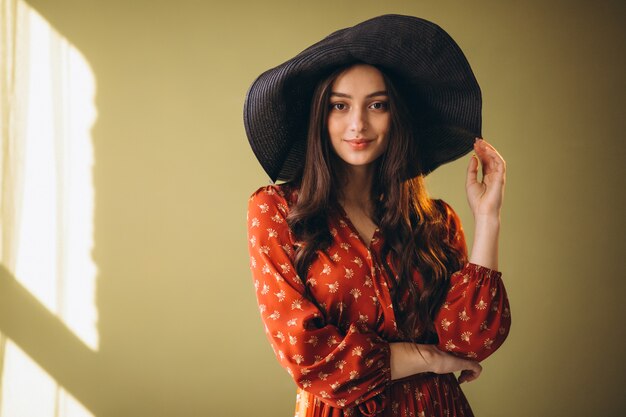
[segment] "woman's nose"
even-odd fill
[[[367,124],[366,116],[362,110],[357,107],[355,107],[351,113],[350,118],[350,130],[356,132],[360,132],[366,130]]]

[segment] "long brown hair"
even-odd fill
[[[391,119],[387,150],[377,161],[371,198],[374,203],[373,221],[377,224],[383,237],[382,260],[388,276],[395,280],[389,283],[398,329],[401,337],[416,341],[426,341],[434,329],[433,320],[444,299],[451,273],[461,268],[465,260],[462,253],[449,243],[446,210],[426,194],[422,175],[411,177],[410,173],[419,168],[419,159],[408,155],[420,155],[414,136],[414,123],[406,103],[396,89],[390,76],[381,71],[387,89]],[[339,206],[336,187],[341,184],[341,174],[338,169],[337,157],[332,150],[326,123],[328,116],[331,88],[337,77],[350,67],[342,67],[317,84],[312,100],[304,166],[293,182],[300,188],[297,201],[292,207],[287,220],[297,240],[301,243],[296,250],[294,265],[300,277],[306,277],[318,250],[326,250],[332,242],[327,220],[328,215]],[[417,288],[413,276],[415,270],[419,270],[423,278],[423,289]]]

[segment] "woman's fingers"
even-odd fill
[[[482,372],[482,368],[478,363],[478,369],[471,369],[463,370],[460,375],[458,379],[459,384],[460,383],[467,382],[471,382],[479,377],[481,372]]]
[[[477,182],[478,170],[479,163],[478,161],[478,157],[475,155],[473,155],[470,160],[467,171],[466,181],[466,185],[469,186]]]
[[[483,173],[487,174],[494,171],[499,172],[504,172],[505,166],[505,162],[501,155],[497,151],[494,147],[483,139],[480,139],[475,142],[474,146],[474,150],[480,159],[483,166]]]

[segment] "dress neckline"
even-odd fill
[[[337,203],[338,209],[341,216],[346,223],[350,229],[357,237],[362,244],[369,250],[371,249],[373,244],[377,241],[378,235],[380,231],[377,224],[376,227],[368,243],[359,232],[350,219],[347,213],[341,204]]]

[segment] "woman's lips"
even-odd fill
[[[373,140],[363,139],[354,139],[350,140],[346,140],[346,141],[350,147],[357,150],[366,148]]]

